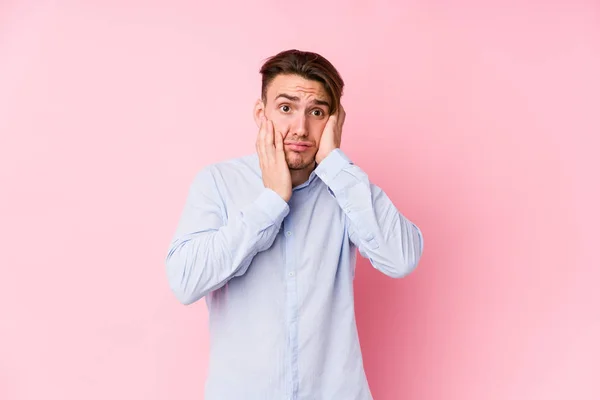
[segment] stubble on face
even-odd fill
[[[314,154],[306,158],[297,152],[290,150],[284,150],[285,154],[286,161],[290,170],[302,170],[314,166],[315,160],[315,156]]]

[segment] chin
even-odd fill
[[[313,165],[315,161],[315,156],[313,155],[303,157],[295,152],[291,154],[286,154],[287,163],[290,170],[300,170],[305,169]]]

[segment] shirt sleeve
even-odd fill
[[[166,267],[169,284],[179,301],[185,304],[191,304],[224,285],[232,278],[244,274],[256,254],[267,249],[273,244],[283,220],[289,212],[289,205],[273,190],[266,188],[250,203],[237,214],[230,214],[225,224],[224,202],[220,197],[210,167],[206,167],[196,175],[190,187],[183,211],[166,257]]]
[[[423,238],[421,230],[413,223],[401,214],[381,188],[370,182],[366,173],[352,162],[340,149],[335,149],[317,166],[315,173],[327,186],[329,191],[335,198],[345,214],[350,240],[358,248],[361,255],[369,260],[376,269],[393,278],[399,278],[409,274],[417,265],[423,252]]]

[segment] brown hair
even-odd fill
[[[336,69],[327,59],[316,53],[291,49],[279,53],[267,59],[260,69],[262,76],[262,86],[261,93],[263,101],[266,103],[266,94],[269,85],[276,76],[283,74],[295,74],[309,80],[321,82],[332,101],[331,114],[335,113],[339,106],[341,97],[343,93],[344,82]]]

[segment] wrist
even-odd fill
[[[291,193],[288,193],[281,190],[277,190],[273,189],[286,203],[289,202],[289,201],[291,197]]]
[[[336,148],[332,148],[320,154],[317,154],[315,158],[316,162],[319,164]]]

